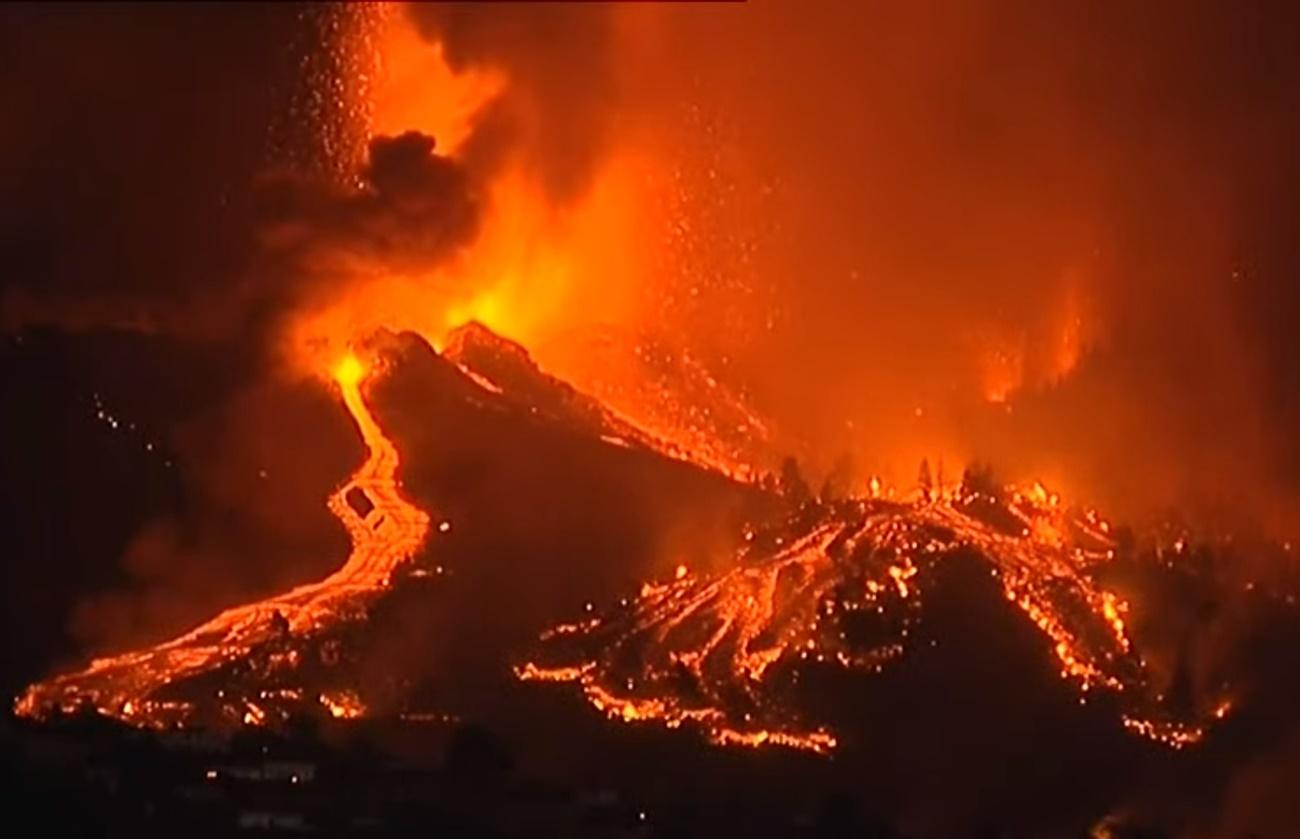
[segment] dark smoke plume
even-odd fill
[[[263,234],[272,250],[301,254],[313,262],[321,252],[342,262],[372,263],[378,270],[404,270],[435,265],[472,237],[478,220],[469,177],[457,164],[435,152],[435,138],[412,131],[397,137],[377,137],[371,142],[368,162],[362,174],[363,189],[332,189],[318,182],[298,179],[269,184],[265,191],[269,220]]]
[[[449,65],[457,72],[471,67],[488,67],[506,72],[507,88],[481,117],[464,155],[472,166],[491,166],[507,156],[517,155],[559,201],[578,197],[609,144],[620,91],[616,63],[615,8],[602,4],[448,4],[413,4],[408,11],[417,27],[430,41],[441,44]]]

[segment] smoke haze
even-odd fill
[[[652,160],[674,200],[658,200],[622,265],[574,273],[550,330],[533,330],[537,350],[563,371],[569,357],[545,340],[588,319],[639,328],[666,311],[652,326],[723,358],[790,434],[784,444],[823,470],[847,451],[861,470],[908,483],[921,457],[991,461],[1007,473],[1040,475],[1138,517],[1179,506],[1218,516],[1247,515],[1285,529],[1295,509],[1294,360],[1287,212],[1297,177],[1288,139],[1296,134],[1292,13],[1148,5],[1142,8],[1045,9],[1033,4],[897,9],[881,3],[755,4],[738,7],[519,7],[513,15],[469,4],[415,7],[412,18],[455,68],[501,72],[506,92],[483,111],[465,157],[473,159],[477,142],[509,152],[561,205],[600,181],[608,161],[633,153]],[[636,288],[638,306],[580,311],[580,300],[613,287]],[[536,281],[519,300],[555,292]]]

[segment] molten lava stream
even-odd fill
[[[429,515],[401,497],[395,480],[400,456],[369,411],[360,389],[368,371],[356,357],[350,355],[333,372],[344,402],[357,425],[369,455],[350,480],[329,497],[328,508],[346,527],[352,542],[351,554],[341,568],[321,581],[305,584],[258,602],[231,608],[186,634],[150,648],[94,660],[87,669],[31,685],[14,706],[18,715],[43,716],[55,710],[71,711],[90,704],[104,714],[140,725],[160,726],[185,722],[195,714],[192,702],[157,698],[159,689],[246,658],[261,648],[289,646],[289,654],[272,656],[265,675],[275,675],[279,684],[301,663],[303,643],[351,617],[361,616],[372,595],[388,587],[393,571],[416,554],[427,536]],[[229,697],[221,706],[246,724],[264,721],[265,711],[248,697]],[[356,708],[355,697],[320,694],[317,698],[334,716],[341,700]],[[272,692],[279,698],[302,699],[302,688],[280,688]],[[371,507],[362,514],[349,499],[362,493]]]
[[[1026,489],[962,486],[950,493],[919,492],[906,499],[857,498],[832,503],[807,499],[793,512],[746,534],[746,544],[728,570],[694,576],[683,565],[672,581],[650,583],[609,611],[556,627],[541,636],[541,663],[529,660],[514,670],[519,680],[576,683],[588,703],[611,718],[625,723],[653,721],[670,728],[694,726],[721,745],[777,745],[824,753],[837,747],[834,731],[797,713],[792,689],[806,667],[832,668],[874,675],[909,652],[926,598],[942,566],[963,553],[982,559],[1010,602],[1048,639],[1062,677],[1079,689],[1081,704],[1091,690],[1106,690],[1122,698],[1122,725],[1129,731],[1176,749],[1194,744],[1232,708],[1228,696],[1215,706],[1179,712],[1167,706],[1125,621],[1128,603],[1104,587],[1097,572],[1113,560],[1118,546],[1108,523],[1091,510],[1072,507],[1038,484]]]
[[[370,455],[349,481],[331,496],[328,506],[349,531],[353,550],[344,566],[323,581],[294,590],[315,589],[318,594],[289,622],[292,630],[312,628],[321,615],[312,609],[320,596],[328,597],[345,588],[366,592],[387,587],[392,571],[419,551],[428,531],[429,517],[425,512],[403,499],[397,489],[396,472],[399,465],[397,448],[387,439],[369,411],[360,392],[360,385],[367,371],[354,356],[348,356],[335,371],[345,403],[358,426]],[[364,516],[348,502],[348,496],[359,489],[373,506]]]

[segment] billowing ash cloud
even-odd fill
[[[473,239],[480,219],[479,187],[460,163],[436,152],[436,138],[409,131],[397,137],[376,137],[370,142],[367,161],[357,185],[343,187],[318,179],[291,174],[267,177],[259,188],[261,249],[258,264],[240,290],[239,309],[265,318],[264,338],[274,339],[280,326],[304,305],[331,299],[331,295],[357,282],[432,271]]]
[[[609,142],[619,90],[616,66],[615,9],[604,4],[412,4],[407,10],[423,36],[442,45],[444,56],[453,70],[488,67],[506,73],[508,86],[482,117],[465,153],[474,166],[491,166],[507,154],[518,154],[557,200],[576,197],[588,183],[592,169]]]
[[[414,131],[395,137],[376,137],[370,144],[368,163],[362,173],[362,189],[336,189],[315,180],[290,179],[270,182],[265,191],[267,222],[263,235],[272,251],[287,251],[311,260],[323,254],[345,261],[366,261],[379,268],[402,269],[435,265],[472,237],[477,225],[477,208],[469,178],[459,165],[435,152],[435,138]]]

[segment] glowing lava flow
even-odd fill
[[[363,617],[372,599],[389,586],[394,571],[417,554],[428,532],[429,516],[401,497],[396,477],[400,457],[371,414],[360,391],[368,370],[351,354],[334,369],[334,379],[368,449],[368,457],[351,479],[330,497],[328,507],[347,529],[353,550],[342,567],[324,579],[254,603],[231,608],[184,635],[147,649],[96,659],[86,669],[33,685],[15,703],[18,715],[39,716],[88,708],[133,724],[158,727],[186,723],[200,717],[209,722],[260,724],[300,709],[303,702],[318,703],[329,716],[347,718],[363,714],[365,706],[353,691],[330,683],[329,665],[338,655],[326,634],[345,622]],[[208,674],[218,678],[202,690],[178,689],[181,683],[198,681]]]
[[[1038,484],[1024,491],[962,488],[949,495],[924,491],[911,500],[854,499],[833,503],[808,502],[788,518],[746,536],[748,544],[731,570],[699,577],[680,568],[672,581],[649,584],[613,611],[554,629],[542,636],[545,663],[528,662],[515,671],[522,680],[578,683],[588,702],[611,718],[626,722],[649,720],[674,728],[691,723],[718,744],[781,745],[822,753],[836,747],[836,736],[824,726],[802,720],[790,698],[812,667],[878,673],[913,646],[925,592],[938,584],[938,573],[945,560],[962,552],[983,561],[1007,598],[1047,638],[1063,677],[1083,693],[1100,688],[1122,697],[1124,728],[1177,749],[1198,742],[1208,724],[1228,712],[1223,702],[1201,720],[1180,720],[1165,708],[1124,621],[1128,604],[1098,583],[1097,571],[1115,556],[1109,525],[1093,511],[1070,509]]]

